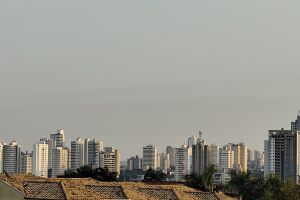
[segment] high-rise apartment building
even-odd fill
[[[233,168],[234,158],[234,152],[230,149],[232,148],[228,148],[228,146],[224,146],[223,148],[219,150],[219,170],[221,171],[225,171],[229,169]]]
[[[161,153],[160,156],[160,169],[166,173],[170,168],[170,161],[169,154],[165,153]]]
[[[127,169],[130,170],[138,170],[142,169],[142,159],[140,158],[136,155],[135,157],[130,157],[132,158],[127,159]]]
[[[32,153],[30,153],[26,151],[27,152],[21,152],[21,173],[23,173],[27,174],[32,173]]]
[[[246,145],[243,143],[239,143],[240,153],[241,154],[240,157],[240,163],[242,171],[243,171],[247,172],[248,160],[248,153],[247,149],[248,149],[247,145]]]
[[[54,178],[60,175],[63,175],[66,170],[68,170],[69,166],[69,149],[66,147],[56,147],[52,149],[52,166],[51,177]]]
[[[103,151],[104,151],[104,149],[103,142],[99,141],[95,139],[92,140],[88,138],[86,139],[85,140],[85,144],[86,146],[83,148],[88,152],[85,152],[86,158],[84,158],[87,163],[84,164],[89,165],[90,165],[94,168],[98,168],[100,166],[99,163],[99,153]]]
[[[146,170],[150,168],[155,169],[157,168],[157,162],[156,164],[157,159],[156,158],[157,152],[156,147],[150,144],[144,147],[143,148],[143,169]]]
[[[48,159],[48,177],[51,177],[52,171],[52,149],[55,148],[55,143],[56,143],[53,139],[49,138],[42,138],[41,137],[40,142],[43,142],[48,145],[48,155],[47,153]]]
[[[32,174],[36,176],[47,177],[48,177],[48,144],[44,141],[39,141],[33,145],[33,149],[32,166]]]
[[[208,145],[208,161],[209,165],[212,164],[218,166],[219,164],[219,146],[215,144],[210,144],[212,145]]]
[[[160,155],[157,151],[156,158],[156,169],[162,169],[159,167],[161,167],[160,163],[161,159],[160,160]]]
[[[296,120],[293,122],[291,122],[291,131],[295,131],[300,130],[300,111],[299,109],[298,114]]]
[[[1,141],[0,142],[0,173],[4,172],[3,171],[3,160],[4,158],[3,159],[4,155],[4,149],[3,151],[5,143]]]
[[[105,151],[100,152],[99,156],[99,160],[100,168],[108,168],[108,170],[112,172],[116,172],[118,176],[119,174],[120,176],[120,154],[119,150],[112,148],[111,151]]]
[[[239,170],[247,172],[248,160],[248,150],[247,145],[243,144],[245,143],[234,144],[230,143],[229,145],[228,143],[228,148],[232,150],[234,153],[234,161],[233,168]]]
[[[80,167],[84,165],[84,142],[79,136],[75,141],[71,141],[71,164],[70,168],[71,170],[75,170]]]
[[[3,146],[3,170],[8,173],[11,173],[16,174],[21,172],[21,149],[20,145],[18,145],[16,141],[12,141],[10,144],[6,145]]]
[[[51,138],[54,142],[54,146],[57,147],[64,147],[65,145],[65,137],[64,130],[62,129],[58,130],[57,129],[56,133],[52,134],[50,134],[50,140]]]
[[[299,158],[300,154],[298,149],[300,145],[300,141],[299,136],[300,136],[300,132],[296,130],[295,131],[282,129],[280,130],[269,130],[269,136],[268,141],[265,141],[265,153],[266,157],[265,170],[265,175],[272,173],[276,174],[280,179],[282,181],[286,181],[290,179],[297,183],[299,182]]]
[[[175,165],[175,180],[178,181],[184,181],[185,176],[192,173],[192,147],[188,147],[185,145],[181,146],[183,147],[177,148],[176,147]]]
[[[192,169],[193,173],[197,175],[201,175],[203,174],[205,170],[208,165],[208,151],[207,144],[206,146],[204,140],[200,141],[198,141],[198,143],[192,147]]]
[[[169,154],[170,162],[170,168],[174,168],[175,166],[175,157],[176,151],[174,147],[168,146],[166,148],[166,153]]]

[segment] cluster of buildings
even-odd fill
[[[175,175],[168,180],[181,181],[185,181],[185,176],[193,174],[198,175],[202,175],[209,166],[213,164],[218,168],[218,173],[215,173],[215,182],[224,184],[230,180],[229,170],[233,169],[243,171],[261,169],[263,168],[264,154],[256,150],[252,151],[243,143],[234,144],[233,142],[221,147],[215,144],[207,144],[203,138],[202,140],[202,133],[199,131],[199,136],[195,136],[188,138],[187,144],[174,148],[176,147],[166,146],[166,151],[162,153],[158,153],[157,148],[150,144],[144,147],[143,146],[142,159],[137,156],[127,159],[127,170],[140,170],[138,169],[146,170],[150,168],[155,169],[159,169],[166,173]]]
[[[65,135],[64,130],[61,129],[50,135],[50,138],[42,138],[34,144],[32,152],[22,152],[21,147],[15,140],[6,145],[4,142],[0,142],[0,173],[4,172],[16,174],[23,173],[30,173],[36,176],[45,177],[56,177],[60,175],[63,175],[66,170],[75,170],[80,167],[85,165],[89,165],[95,168],[99,167],[103,168],[107,167],[111,171],[120,173],[120,154],[119,150],[112,147],[104,147],[103,142],[93,139],[87,138],[83,140],[79,137],[75,141],[71,141],[71,148],[67,147],[65,143]]]
[[[265,156],[264,175],[267,176],[270,174],[274,174],[278,176],[281,181],[291,180],[296,183],[300,183],[300,121],[300,111],[295,121],[291,122],[291,126],[290,130],[286,130],[282,129],[278,130],[269,130],[268,136],[268,140],[265,140],[264,145]]]

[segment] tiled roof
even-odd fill
[[[179,200],[176,195],[173,191],[172,189],[163,189],[147,188],[139,188],[139,191],[148,195],[151,197],[153,197],[164,200]]]
[[[206,192],[196,191],[198,192],[185,192],[185,194],[193,199],[206,200],[220,200],[214,193]]]
[[[48,179],[36,177],[29,175],[8,175],[0,174],[0,180],[10,186],[23,193],[25,198],[43,200],[54,200],[58,199],[75,200],[92,200],[115,199],[146,200],[234,200],[234,198],[229,197],[221,193],[214,193],[202,192],[186,186],[182,184],[171,183],[133,182],[100,182],[90,178],[48,178]]]
[[[66,199],[63,189],[60,182],[43,182],[37,181],[33,182],[31,181],[29,182],[25,181],[24,184],[24,188],[25,194],[27,198],[38,199],[57,200],[61,200]]]
[[[88,189],[92,191],[96,192],[105,196],[106,196],[106,199],[128,199],[128,198],[124,192],[122,187],[120,186],[106,186],[90,185],[86,185],[86,189]]]

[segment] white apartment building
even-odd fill
[[[229,149],[225,147],[219,150],[219,170],[223,171],[229,169],[233,168],[234,158],[234,152]]]
[[[70,168],[71,170],[75,170],[80,167],[84,165],[84,142],[79,136],[75,141],[71,141],[71,164]]]
[[[99,155],[99,160],[100,168],[104,168],[107,167],[109,171],[113,172],[117,172],[117,175],[120,175],[120,154],[119,150],[115,149],[111,150],[113,151],[109,151],[101,152]]]
[[[50,139],[46,138],[42,138],[41,137],[40,142],[45,142],[43,143],[48,144],[48,171],[51,171],[52,167],[52,150],[55,146],[55,142],[56,143],[53,139],[49,138]]]
[[[63,175],[65,171],[69,169],[69,149],[65,147],[56,147],[52,149],[52,166],[51,177],[54,178],[60,175]]]
[[[48,177],[48,143],[47,145],[45,141],[40,141],[33,145],[33,149],[32,168],[32,174],[36,176],[47,177]]]
[[[176,147],[175,164],[175,180],[178,181],[184,181],[185,176],[192,173],[192,148],[185,145],[181,146],[183,147],[177,148]]]
[[[146,170],[150,168],[155,169],[157,168],[157,162],[156,164],[157,158],[156,160],[157,151],[156,147],[150,144],[144,147],[143,148],[143,169]]]

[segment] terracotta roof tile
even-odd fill
[[[60,182],[44,182],[36,181],[32,182],[32,181],[29,182],[25,181],[24,184],[24,188],[25,194],[27,198],[37,199],[41,199],[56,200],[66,199],[63,189]]]

